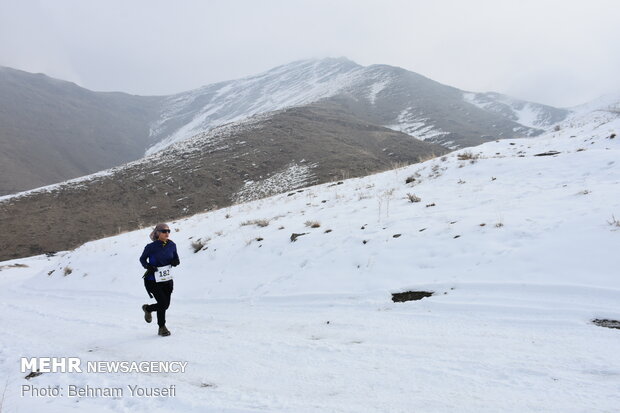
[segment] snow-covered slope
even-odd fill
[[[464,100],[462,91],[439,83],[418,74],[396,67],[385,65],[362,66],[345,58],[326,58],[303,60],[280,66],[260,74],[240,79],[213,84],[167,97],[164,101],[160,118],[151,125],[151,138],[158,143],[148,149],[147,154],[151,154],[168,146],[225,123],[238,121],[252,115],[315,102],[325,99],[344,98],[355,113],[373,123],[389,127],[410,134],[416,138],[442,144],[447,147],[455,148],[477,144],[490,139],[538,135],[542,125],[519,124],[519,119],[494,110],[480,109],[478,105],[471,106]],[[545,107],[549,111],[555,108]]]
[[[147,154],[156,152],[174,143],[188,138],[219,125],[240,120],[256,114],[309,103],[334,95],[360,78],[363,67],[345,59],[304,60],[277,67],[261,74],[240,79],[208,85],[197,89],[170,96],[164,106],[164,110],[160,119],[152,125],[151,135],[163,138],[148,150]]]
[[[0,227],[10,227],[13,232],[11,239],[0,240],[0,261],[77,247],[85,242],[113,235],[159,221],[188,216],[208,210],[342,178],[363,176],[391,168],[395,164],[409,164],[448,152],[444,148],[414,139],[408,135],[371,124],[352,115],[337,105],[315,104],[310,106],[283,109],[221,126],[179,142],[161,151],[125,165],[78,179],[0,198]],[[42,227],[47,232],[45,237],[39,237]]]
[[[620,137],[620,119],[611,111],[602,118],[589,111],[560,124],[560,129],[535,138],[491,142],[419,164],[358,179],[321,185],[196,216],[170,223],[181,257],[167,323],[173,335],[165,339],[155,335],[155,326],[143,323],[140,305],[147,300],[137,259],[148,239],[149,228],[87,243],[73,251],[0,263],[0,292],[4,333],[0,337],[0,370],[7,379],[4,410],[63,412],[79,406],[90,411],[303,412],[411,412],[491,412],[504,411],[611,412],[620,404],[620,354],[617,349],[620,331],[594,326],[592,318],[620,319],[620,285],[617,252],[620,212]],[[78,356],[85,360],[188,360],[188,371],[183,374],[44,374],[27,382],[17,369],[19,356]],[[65,386],[176,385],[176,398],[167,398],[116,398],[19,397],[20,385]],[[434,295],[417,302],[393,303],[389,293],[409,290],[434,291]],[[421,202],[410,202],[409,194],[419,196]],[[304,234],[291,243],[291,233]]]
[[[545,129],[565,119],[571,112],[566,109],[557,108],[537,103],[529,102],[517,99],[501,94],[492,92],[482,93],[465,92],[463,95],[464,99],[482,109],[490,112],[499,114],[522,125],[532,128],[539,128]]]
[[[577,122],[586,125],[591,122],[593,117],[603,115],[612,118],[620,114],[620,93],[610,93],[602,96],[589,102],[569,108],[571,112],[571,119],[573,119]]]

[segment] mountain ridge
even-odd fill
[[[347,176],[363,176],[401,164],[413,163],[448,151],[443,147],[413,139],[408,135],[360,120],[335,104],[316,104],[259,114],[200,133],[191,139],[180,141],[147,157],[85,177],[0,198],[0,226],[13,227],[13,239],[0,241],[0,259],[58,250],[166,219],[172,219],[317,183],[328,182]],[[36,235],[45,230],[46,238]]]
[[[317,59],[305,59],[278,66],[262,73],[207,85],[173,95],[155,96],[128,95],[122,92],[92,92],[74,83],[8,68],[0,70],[0,90],[6,90],[10,83],[7,73],[21,75],[20,85],[8,100],[6,91],[0,98],[0,113],[10,114],[0,119],[0,146],[4,149],[0,173],[0,196],[70,179],[135,160],[220,125],[241,120],[255,114],[319,102],[323,100],[345,104],[357,117],[452,149],[476,145],[493,139],[537,135],[544,130],[518,124],[510,106],[500,110],[487,110],[466,101],[461,90],[399,67],[381,64],[362,66],[344,57]],[[37,85],[28,96],[24,92]]]

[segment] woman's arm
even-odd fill
[[[139,259],[140,262],[143,267],[143,268],[147,269],[149,268],[149,264],[147,262],[147,258],[149,254],[148,251],[148,244],[144,249],[142,254]]]
[[[174,249],[173,258],[171,264],[172,265],[176,267],[176,266],[180,264],[180,262],[176,247],[176,245],[175,244]]]

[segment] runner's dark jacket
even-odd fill
[[[164,242],[160,240],[155,241],[146,245],[142,254],[139,260],[143,267],[147,270],[144,276],[145,280],[150,280],[155,281],[154,273],[155,269],[154,267],[159,267],[169,265],[176,266],[180,264],[180,262],[175,243],[171,240]]]

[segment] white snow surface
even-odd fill
[[[240,191],[233,195],[232,199],[237,203],[250,201],[263,198],[271,195],[278,194],[305,186],[312,181],[316,182],[312,170],[319,165],[315,163],[311,164],[300,164],[292,162],[281,171],[277,172],[266,178],[256,181],[246,181]]]
[[[381,91],[385,89],[385,87],[389,84],[389,80],[382,80],[384,81],[379,81],[372,84],[370,88],[370,91],[368,97],[369,101],[373,104],[375,104],[377,96]]]
[[[620,217],[620,138],[609,138],[620,130],[618,115],[607,114],[585,113],[561,124],[560,129],[535,138],[491,142],[414,165],[365,177],[309,187],[293,195],[281,194],[168,223],[182,262],[176,269],[171,305],[167,316],[171,337],[156,336],[156,323],[145,324],[141,304],[150,302],[143,287],[138,258],[148,240],[149,228],[91,242],[52,257],[38,256],[0,263],[0,299],[3,333],[0,337],[0,370],[5,386],[2,411],[177,412],[614,412],[620,404],[620,331],[592,325],[592,318],[620,319],[619,227],[612,222]],[[27,381],[19,370],[19,357],[79,357],[85,361],[187,360],[186,373],[46,373]],[[123,397],[67,397],[68,385],[126,388]],[[176,386],[176,397],[130,397],[127,384],[151,387]],[[19,392],[24,384],[65,388],[63,397],[22,397]],[[434,291],[434,295],[418,301],[392,303],[390,293],[409,290]],[[458,160],[458,155],[471,152],[478,160]],[[200,240],[206,246],[195,254],[192,243]],[[268,226],[247,225],[254,220],[269,220]],[[418,195],[422,202],[410,203],[408,193]],[[548,151],[559,151],[555,156],[533,156]],[[291,233],[306,233],[291,243]]]
[[[311,59],[280,66],[261,74],[240,79],[209,85],[190,91],[171,96],[165,106],[167,110],[155,124],[151,126],[151,135],[160,135],[165,123],[179,119],[183,125],[168,136],[159,136],[163,138],[146,151],[147,156],[168,146],[225,123],[238,121],[253,115],[314,102],[334,95],[358,81],[372,75],[368,69],[342,58],[337,59]],[[191,119],[186,119],[187,113],[191,113]],[[200,108],[194,113],[195,107]]]
[[[470,92],[464,92],[463,95],[464,100],[484,110],[489,110],[498,103],[502,104],[511,110],[515,118],[514,121],[525,126],[536,129],[545,128],[549,126],[546,122],[546,117],[541,105],[533,103],[517,100],[501,94],[492,93],[493,98],[489,99],[489,94],[481,94]]]
[[[431,124],[429,118],[416,114],[413,108],[409,107],[401,112],[397,118],[397,123],[392,125],[385,125],[387,128],[408,134],[420,140],[428,140],[440,136],[445,135],[450,133],[437,128],[432,122]],[[455,150],[455,147],[445,146]]]

